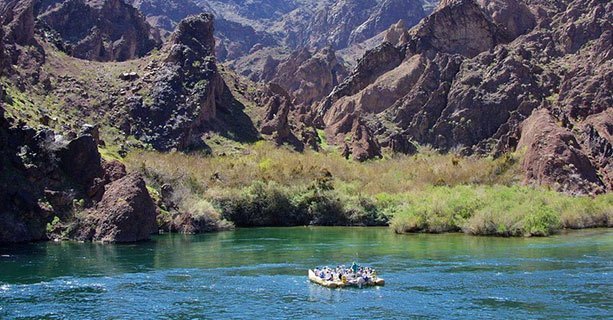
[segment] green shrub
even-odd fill
[[[525,235],[538,236],[547,236],[559,230],[560,224],[560,220],[558,215],[554,209],[544,204],[535,207],[525,216],[523,224],[523,230]]]

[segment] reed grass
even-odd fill
[[[382,160],[361,163],[345,160],[335,151],[300,153],[264,142],[258,142],[233,155],[212,157],[199,154],[165,153],[142,151],[130,154],[125,160],[128,166],[143,173],[151,186],[158,189],[164,184],[171,184],[175,190],[173,198],[185,210],[190,210],[194,203],[206,203],[206,210],[191,210],[208,219],[227,219],[241,226],[261,226],[314,224],[327,225],[389,225],[396,232],[463,232],[476,235],[514,236],[547,236],[563,228],[610,227],[613,220],[613,196],[605,195],[594,198],[573,197],[547,190],[521,186],[522,176],[518,156],[511,154],[496,159],[479,157],[461,157],[452,153],[441,154],[423,146],[417,155],[387,157]]]

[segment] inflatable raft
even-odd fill
[[[333,288],[354,287],[360,287],[359,283],[337,281],[327,281],[316,276],[313,270],[309,269],[308,272],[308,276],[310,281],[320,285],[327,288]],[[363,286],[385,286],[385,281],[381,278],[376,278],[375,280],[366,282],[361,285]]]

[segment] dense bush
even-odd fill
[[[353,199],[341,195],[335,190],[322,189],[314,185],[308,188],[288,188],[273,182],[266,183],[259,181],[242,191],[232,191],[222,194],[213,200],[220,210],[224,218],[233,222],[238,226],[286,226],[309,225],[338,226],[363,225],[387,225],[387,218],[379,212],[372,201],[365,198]]]

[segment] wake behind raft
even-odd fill
[[[356,287],[361,288],[367,286],[385,286],[385,280],[377,276],[377,272],[373,268],[360,266],[355,263],[354,262],[350,268],[345,268],[345,266],[339,266],[335,268],[324,267],[322,268],[309,269],[308,274],[309,280],[324,287],[331,288]]]

